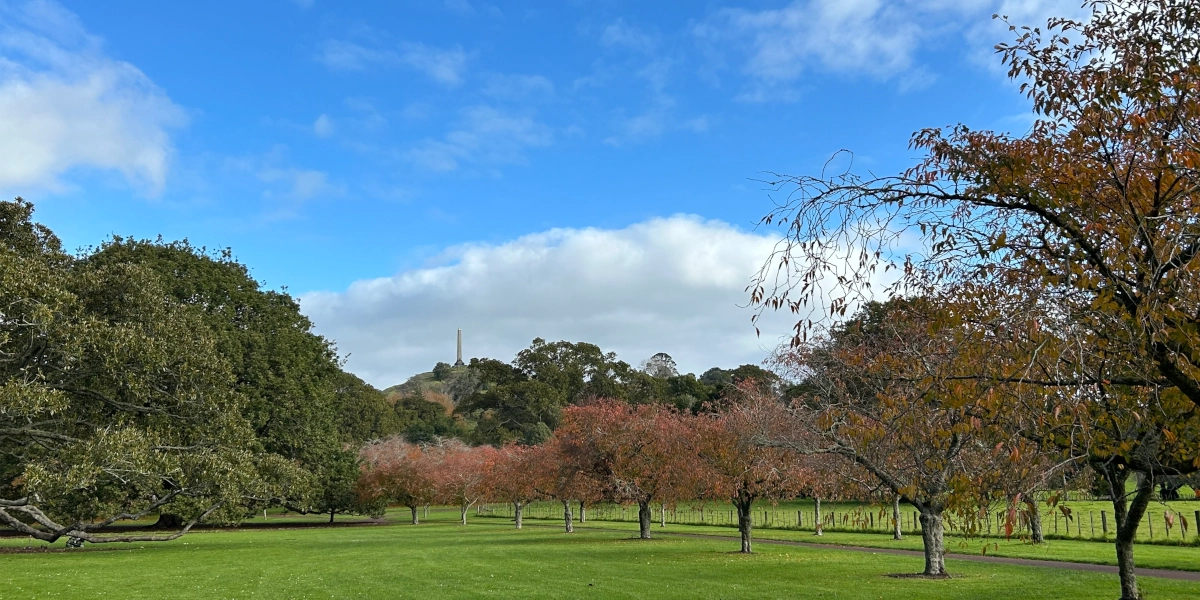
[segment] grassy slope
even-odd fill
[[[626,531],[587,530],[569,536],[544,527],[515,531],[500,519],[477,519],[466,529],[449,523],[453,513],[438,511],[433,522],[416,527],[401,525],[333,529],[203,532],[173,542],[51,554],[0,555],[0,598],[427,598],[550,598],[573,597],[620,598],[976,598],[1021,596],[1023,600],[1115,597],[1116,577],[1111,575],[949,561],[949,568],[959,576],[949,582],[888,578],[887,573],[919,571],[921,559],[762,545],[754,557],[730,553],[733,543],[675,538],[644,541],[630,539]],[[1143,578],[1143,586],[1152,598],[1185,598],[1195,594],[1195,583]]]

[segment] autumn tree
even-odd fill
[[[669,503],[694,497],[696,486],[689,463],[694,460],[694,450],[689,433],[678,414],[669,409],[654,405],[633,406],[612,400],[600,400],[581,406],[572,406],[564,410],[563,423],[555,434],[572,455],[576,465],[599,481],[606,496],[613,501],[637,503],[639,510],[639,534],[642,539],[651,539],[652,503]]]
[[[539,489],[539,470],[544,459],[539,447],[522,446],[511,442],[502,447],[492,455],[490,464],[485,465],[486,476],[483,484],[488,498],[513,504],[515,528],[520,530],[523,525],[523,511],[527,504],[541,497]]]
[[[732,502],[737,511],[742,553],[752,553],[752,508],[755,501],[763,499],[777,500],[793,498],[808,489],[812,474],[805,468],[800,455],[788,449],[764,446],[759,443],[759,432],[776,428],[778,424],[763,424],[763,420],[784,420],[788,416],[775,396],[762,393],[753,381],[746,381],[739,388],[740,393],[731,406],[720,412],[703,414],[687,420],[692,429],[698,461],[693,467],[701,483],[704,496]]]
[[[356,489],[361,505],[374,507],[375,512],[382,514],[390,502],[410,508],[412,525],[419,524],[419,508],[430,504],[436,500],[438,491],[436,472],[440,456],[435,452],[431,454],[423,447],[410,443],[398,436],[366,444],[360,452],[362,466]]]
[[[1190,0],[1089,1],[1090,20],[1052,19],[1045,28],[1013,28],[1016,41],[996,47],[1013,78],[1030,99],[1037,121],[1021,136],[961,127],[920,131],[911,142],[926,158],[900,176],[877,178],[846,173],[832,176],[779,178],[788,195],[767,221],[787,227],[786,239],[752,288],[752,298],[763,307],[789,307],[800,312],[828,297],[827,311],[843,313],[890,267],[900,267],[896,290],[964,289],[953,284],[971,282],[1028,296],[1098,327],[1086,327],[1087,347],[1113,346],[1115,381],[1152,389],[1174,389],[1184,403],[1169,403],[1173,419],[1193,419],[1200,402],[1200,295],[1195,276],[1200,266],[1200,207],[1194,201],[1200,176],[1200,141],[1194,124],[1200,115],[1200,9]],[[1105,381],[1085,379],[1096,371],[1079,365],[1063,365],[1060,378],[1045,383],[1079,387],[1105,385]],[[1122,600],[1139,598],[1131,557],[1120,552]],[[1193,437],[1186,452],[1194,464],[1200,457]],[[797,334],[800,341],[812,319],[806,318]],[[1030,321],[1018,318],[1013,328],[1026,328]]]
[[[586,449],[575,446],[578,440],[555,436],[533,451],[534,461],[532,472],[534,484],[539,493],[544,497],[556,500],[563,505],[564,530],[568,533],[573,533],[573,522],[572,501],[578,501],[580,506],[580,518],[583,519],[586,504],[600,501],[604,494],[603,483],[595,477],[587,461],[590,454]]]
[[[1037,446],[1001,428],[992,384],[956,378],[958,365],[980,360],[979,349],[962,336],[945,308],[920,299],[869,305],[854,318],[793,349],[788,358],[797,374],[802,374],[807,391],[793,403],[793,420],[766,437],[775,444],[809,454],[830,454],[869,474],[893,494],[899,495],[919,511],[925,555],[924,576],[945,576],[944,535],[946,512],[954,513],[968,523],[1011,475],[1011,467],[1025,455],[1037,453]]]
[[[437,500],[441,502],[458,507],[460,511],[460,523],[467,526],[467,513],[469,508],[486,496],[487,490],[486,483],[487,465],[493,461],[498,449],[490,446],[471,447],[457,440],[442,440],[438,446],[429,450],[435,452],[438,460],[433,472]]]

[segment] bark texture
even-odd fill
[[[651,539],[651,527],[652,515],[649,500],[639,502],[639,533],[641,539]]]
[[[523,525],[523,513],[524,503],[520,502],[514,502],[514,511],[515,529],[522,529]]]
[[[902,524],[900,512],[900,495],[894,495],[892,505],[893,535],[893,540],[903,540],[902,528]]]
[[[741,553],[752,553],[752,531],[753,527],[752,512],[752,499],[743,497],[737,497],[733,503],[735,506],[738,518],[738,525],[741,541]]]
[[[944,557],[945,553],[944,542],[944,523],[941,513],[928,508],[920,513],[925,559],[925,569],[923,574],[927,576],[946,576]]]
[[[411,514],[411,521],[413,525],[419,525],[419,518],[418,507],[414,506],[410,506]]]
[[[823,535],[823,523],[821,511],[821,499],[818,497],[814,497],[815,505],[815,531],[814,535],[821,536]]]
[[[1110,485],[1116,532],[1115,547],[1122,593],[1121,600],[1140,600],[1135,570],[1134,544],[1139,524],[1152,497],[1154,484],[1153,477],[1139,476],[1132,503],[1125,492],[1129,471],[1112,464],[1099,468]]]
[[[1041,517],[1039,508],[1035,499],[1030,498],[1025,500],[1028,510],[1031,538],[1032,543],[1036,544],[1040,544],[1044,542],[1044,536]]]
[[[573,533],[573,517],[571,503],[569,500],[562,501],[564,512],[564,527],[566,533]]]

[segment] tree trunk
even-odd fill
[[[1044,542],[1044,537],[1040,512],[1036,500],[1028,497],[1025,501],[1029,512],[1029,520],[1031,535],[1031,541],[1035,544],[1040,544]]]
[[[901,540],[903,539],[900,509],[900,497],[898,494],[893,496],[892,508],[893,532],[893,540]]]
[[[571,504],[569,500],[563,500],[562,502],[564,511],[563,515],[565,532],[568,533],[573,533],[573,516]]]
[[[152,528],[157,529],[167,529],[174,530],[183,528],[185,524],[181,516],[176,514],[166,513],[161,513]]]
[[[1122,592],[1121,600],[1136,600],[1140,599],[1135,572],[1134,541],[1139,525],[1151,498],[1153,491],[1154,482],[1151,476],[1139,476],[1136,490],[1132,503],[1128,502],[1125,489],[1129,471],[1111,463],[1098,468],[1109,482],[1112,500],[1116,533],[1115,546]]]
[[[419,525],[419,515],[417,506],[410,506],[412,522],[412,525]]]
[[[523,512],[524,504],[521,502],[514,502],[514,511],[515,529],[522,529],[523,523]]]
[[[752,514],[752,505],[753,499],[739,495],[733,502],[737,511],[738,521],[738,527],[741,539],[741,553],[752,553],[752,531],[753,527]]]
[[[585,502],[581,500],[579,503],[579,521],[582,525],[582,523],[586,523],[586,509]]]
[[[660,527],[665,528],[666,523],[665,512],[665,503],[660,503]]]
[[[329,514],[329,522],[330,524],[334,523],[334,519],[335,511],[331,510]]]
[[[467,513],[469,506],[468,504],[461,504],[460,507],[460,521],[463,526],[467,525]]]
[[[651,539],[651,527],[652,515],[648,499],[639,502],[639,531],[641,539]]]
[[[944,544],[944,524],[940,509],[936,510],[926,506],[920,513],[925,560],[925,566],[924,575],[942,577],[947,575],[944,562],[945,549]]]
[[[821,536],[823,535],[823,522],[821,512],[821,499],[818,497],[814,497],[815,503],[815,531],[814,535]]]

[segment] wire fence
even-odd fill
[[[878,506],[864,505],[848,508],[843,504],[824,506],[819,514],[815,507],[799,508],[784,506],[757,507],[751,511],[752,526],[756,528],[816,531],[818,521],[823,532],[871,533],[890,534],[895,530],[891,505]],[[1048,507],[1040,512],[1042,534],[1047,539],[1110,540],[1115,539],[1115,523],[1110,510],[1065,510]],[[1194,501],[1183,507],[1150,508],[1140,521],[1137,542],[1200,544],[1200,513]],[[651,521],[655,525],[697,525],[736,527],[738,522],[735,509],[716,506],[665,506],[660,504],[652,507]],[[1028,513],[1018,511],[1011,533],[1006,528],[1006,511],[989,511],[974,523],[972,534],[978,537],[1011,538],[1032,538],[1033,524]],[[585,506],[583,512],[576,501],[572,506],[572,518],[577,522],[595,521],[638,522],[639,514],[637,505],[601,504]],[[564,508],[560,502],[533,502],[523,508],[524,519],[563,520]],[[920,535],[921,529],[919,513],[906,505],[900,512],[900,529],[904,535]],[[515,519],[513,504],[493,504],[478,505],[476,512],[480,515]],[[966,528],[947,514],[945,520],[948,532],[963,532]]]

